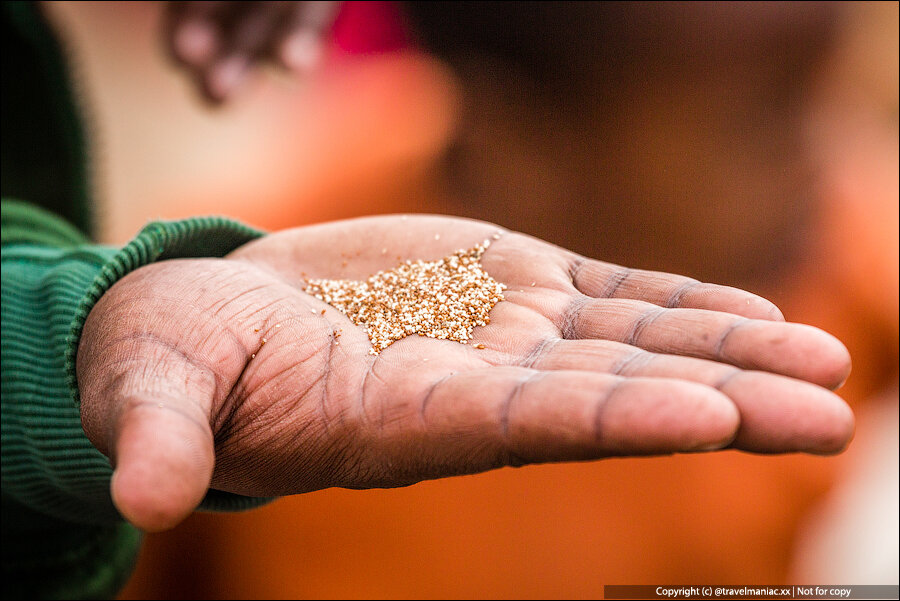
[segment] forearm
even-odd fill
[[[67,367],[67,351],[73,336],[72,326],[83,298],[99,272],[115,253],[114,249],[92,245],[50,215],[22,204],[3,203],[2,293],[2,474],[3,494],[21,504],[43,514],[78,523],[110,523],[119,520],[107,493],[110,468],[108,460],[93,447],[83,433]]]
[[[220,256],[261,234],[243,225],[217,218],[151,224],[122,249],[94,245],[57,217],[24,203],[3,201],[2,234],[2,471],[4,558],[4,597],[6,593],[47,596],[112,595],[133,562],[140,535],[122,520],[110,497],[111,462],[90,443],[82,428],[74,364],[84,321],[99,298],[121,277],[150,262],[184,256]],[[210,491],[201,507],[213,510],[235,510],[255,506],[265,501]]]

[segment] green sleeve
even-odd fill
[[[75,359],[82,326],[93,305],[118,279],[141,266],[168,258],[219,257],[263,234],[239,223],[218,217],[151,223],[122,249],[91,244],[81,233],[51,214],[22,202],[2,201],[2,406],[3,596],[92,597],[112,595],[130,571],[140,539],[138,533],[120,518],[109,497],[110,463],[88,440],[81,427],[75,371]],[[252,507],[268,501],[210,490],[200,509],[229,511]]]

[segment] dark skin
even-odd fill
[[[483,255],[484,269],[510,289],[469,345],[414,336],[399,340],[375,358],[364,331],[337,311],[303,292],[305,277],[361,277],[396,264],[396,257],[434,259],[492,236],[499,228],[483,222],[440,217],[372,217],[287,230],[243,246],[224,259],[165,261],[138,269],[115,284],[94,307],[84,328],[77,365],[84,429],[93,443],[113,461],[112,497],[125,518],[147,531],[171,528],[191,513],[209,488],[256,496],[286,495],[333,487],[362,488],[404,486],[423,480],[527,464],[734,448],[758,453],[807,452],[825,455],[841,451],[853,435],[853,416],[846,404],[832,392],[848,375],[851,361],[842,343],[816,328],[784,322],[773,304],[749,293],[666,274],[631,270],[585,258],[528,236],[506,231]]]
[[[534,463],[733,449],[759,453],[805,452],[825,455],[842,451],[853,435],[853,414],[832,391],[848,376],[851,361],[843,344],[819,329],[786,322],[774,304],[752,294],[675,275],[629,269],[589,259],[557,246],[483,222],[441,216],[368,218],[286,230],[241,247],[223,259],[162,261],[137,270],[118,281],[96,304],[85,324],[76,365],[87,437],[113,462],[112,497],[124,517],[146,531],[170,529],[190,514],[210,488],[254,496],[297,494],[332,487],[360,488],[404,486],[424,480]],[[332,308],[304,292],[304,278],[364,278],[403,259],[435,259],[488,238],[502,232],[481,259],[485,269],[509,289],[469,345],[418,337],[403,338],[375,357],[364,331]],[[208,100],[219,103],[234,93],[254,63],[283,60],[286,40],[320,36],[328,19],[303,20],[310,3],[173,3],[166,22],[169,47]]]

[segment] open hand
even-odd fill
[[[84,429],[93,443],[115,463],[111,495],[125,518],[150,531],[174,526],[194,509],[209,488],[256,496],[286,495],[333,487],[359,488],[404,486],[426,479],[478,472],[509,465],[734,448],[760,453],[841,451],[852,437],[853,416],[846,404],[829,390],[844,381],[851,365],[845,347],[830,335],[809,326],[785,323],[776,306],[750,293],[667,274],[627,269],[588,259],[542,241],[482,222],[431,216],[361,218],[279,232],[243,246],[224,259],[162,261],[134,271],[114,285],[90,312],[80,345],[77,365]],[[365,331],[333,308],[304,292],[306,278],[363,278],[407,259],[434,260],[500,233],[481,259],[486,272],[509,287],[469,345],[411,335],[373,357]]]

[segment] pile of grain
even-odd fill
[[[489,322],[489,312],[503,297],[504,286],[483,270],[479,260],[491,242],[487,241],[468,250],[460,250],[437,261],[407,261],[392,270],[378,272],[364,281],[315,279],[308,280],[306,291],[341,311],[354,323],[365,328],[372,345],[369,353],[377,355],[395,341],[414,334],[440,339],[453,340],[464,344],[471,339],[475,326],[486,326]]]

